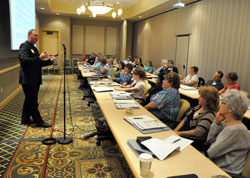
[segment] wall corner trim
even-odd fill
[[[0,109],[1,109],[12,100],[15,96],[19,94],[19,93],[22,89],[22,88],[20,85],[18,88],[7,97],[0,103]]]

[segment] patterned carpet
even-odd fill
[[[73,143],[66,145],[57,144],[49,146],[44,145],[39,141],[32,140],[33,138],[44,137],[48,137],[52,136],[58,138],[63,137],[63,90],[62,81],[63,77],[59,75],[55,76],[47,75],[43,77],[43,84],[41,87],[39,95],[41,99],[39,105],[39,109],[45,121],[54,123],[52,128],[43,129],[45,128],[26,127],[19,124],[22,106],[24,97],[22,92],[16,97],[6,106],[0,112],[1,126],[0,138],[2,141],[0,148],[0,176],[8,177],[40,177],[57,178],[61,177],[70,178],[74,177],[79,178],[124,177],[133,177],[129,169],[123,156],[120,152],[118,146],[114,143],[109,141],[103,142],[102,146],[95,146],[96,137],[86,140],[82,140],[83,136],[95,131],[94,118],[101,116],[100,110],[96,107],[87,107],[87,100],[82,100],[82,91],[78,89],[79,83],[74,75],[68,75],[66,78],[66,91],[67,95],[66,100],[67,137],[71,137],[74,139]],[[30,140],[22,140],[19,142],[9,139],[19,139],[21,138]],[[3,141],[2,139],[11,141]]]

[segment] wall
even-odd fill
[[[45,28],[49,29],[53,29],[60,30],[61,32],[61,41],[65,43],[67,48],[66,49],[66,57],[69,58],[71,54],[71,50],[70,31],[70,17],[53,15],[44,15],[38,14],[39,22],[40,29]],[[61,54],[63,54],[63,48],[61,48]]]
[[[19,67],[15,68],[14,69],[7,72],[2,72],[11,67],[19,64],[18,55],[18,51],[13,51],[11,50],[10,31],[9,6],[9,2],[7,1],[3,1],[2,3],[1,1],[0,12],[0,63],[0,103],[5,99],[18,88],[19,84],[18,85]]]
[[[88,55],[93,52],[98,53],[100,52],[105,55],[114,55],[119,56],[120,34],[119,27],[120,29],[120,24],[119,22],[107,21],[91,20],[76,18],[71,18],[71,49],[72,53],[71,58],[76,57],[81,58],[86,56],[84,55]]]
[[[189,48],[189,57],[188,69],[195,64],[200,68],[198,74],[207,80],[212,78],[215,71],[222,70],[225,74],[232,71],[238,72],[239,80],[242,89],[250,91],[250,82],[247,82],[249,75],[248,70],[250,54],[249,50],[250,42],[250,0],[204,0],[190,5],[184,8],[168,12],[134,24],[133,51],[133,55],[141,56],[144,61],[151,59],[155,67],[160,66],[160,60],[164,58],[177,60],[179,59],[175,59],[176,41],[176,35],[185,34],[191,34]],[[223,81],[225,84],[225,79]]]

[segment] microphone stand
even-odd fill
[[[62,43],[64,50],[64,89],[63,93],[64,95],[64,137],[59,138],[58,141],[59,144],[68,144],[72,142],[74,140],[70,137],[66,137],[66,97],[65,82],[65,75],[66,71],[65,67],[66,57],[66,47],[65,43]]]

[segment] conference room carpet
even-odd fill
[[[110,141],[102,142],[102,146],[95,146],[96,136],[87,140],[83,140],[83,136],[95,131],[94,117],[100,117],[102,112],[96,107],[87,107],[88,100],[82,100],[82,91],[78,89],[79,83],[74,75],[68,75],[66,78],[66,128],[67,137],[72,137],[74,141],[70,144],[66,145],[56,144],[48,146],[41,143],[41,138],[48,137],[53,137],[58,138],[63,137],[63,113],[63,75],[44,75],[39,94],[39,109],[43,118],[46,122],[53,123],[52,128],[38,128],[31,126],[20,125],[20,118],[24,96],[23,91],[0,111],[0,126],[1,130],[0,135],[0,177],[22,177],[26,178],[37,177],[41,178],[46,177],[50,178],[55,177],[75,178],[114,177],[133,177],[128,167],[124,158],[116,144]]]

